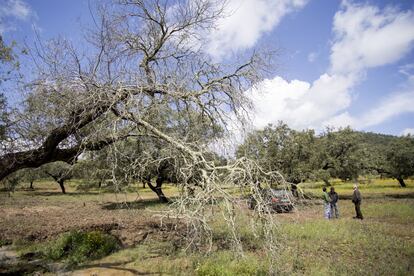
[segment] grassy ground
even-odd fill
[[[406,180],[407,188],[401,188],[397,180],[393,179],[373,179],[368,181],[359,182],[358,185],[363,197],[371,197],[400,196],[398,195],[407,196],[414,195],[414,180],[410,179]],[[343,182],[339,180],[335,180],[331,181],[332,187],[335,187],[336,192],[341,196],[351,196],[353,191],[352,187],[356,183],[352,182]],[[306,192],[311,193],[315,195],[320,195],[322,187],[325,185],[323,182],[315,182],[311,183],[305,183],[298,185]]]
[[[250,232],[247,222],[251,217],[251,211],[242,207],[242,214],[238,223],[245,252],[243,257],[233,255],[227,238],[230,234],[218,217],[214,227],[214,245],[212,253],[204,254],[186,251],[167,235],[159,239],[158,234],[165,230],[155,227],[157,212],[166,207],[155,202],[152,191],[136,186],[138,192],[115,194],[97,190],[91,190],[85,193],[76,189],[80,182],[74,181],[68,184],[68,195],[61,195],[57,185],[47,182],[35,183],[36,191],[17,191],[11,199],[5,197],[1,202],[0,229],[1,240],[10,239],[15,242],[20,238],[30,242],[25,235],[32,230],[31,236],[49,231],[47,236],[31,243],[42,243],[55,238],[60,233],[75,229],[87,229],[116,222],[118,226],[109,232],[128,244],[124,249],[101,259],[88,262],[68,273],[68,275],[131,275],[142,274],[201,275],[266,275],[270,261],[279,275],[412,275],[414,270],[414,197],[414,181],[408,181],[405,189],[399,188],[397,181],[389,180],[374,180],[370,183],[360,185],[363,198],[362,211],[365,217],[363,221],[352,219],[354,212],[352,203],[348,200],[339,200],[340,218],[336,220],[324,220],[322,207],[316,199],[311,205],[299,206],[293,214],[274,214],[279,222],[278,237],[280,244],[278,255],[271,260],[266,260],[262,247],[264,241],[257,238]],[[339,194],[346,197],[351,195],[353,183],[334,182],[335,187]],[[303,185],[305,191],[319,195],[322,183]],[[165,191],[168,196],[174,196],[177,192],[176,188],[167,186]],[[132,203],[122,208],[124,200]],[[35,216],[39,216],[37,220],[29,220]],[[57,227],[56,231],[46,230]]]

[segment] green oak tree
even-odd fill
[[[414,175],[414,138],[411,136],[406,136],[404,137],[400,137],[391,142],[385,153],[386,158],[385,169],[388,175],[398,180],[401,187],[406,187],[404,180],[406,178]]]

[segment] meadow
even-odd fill
[[[12,274],[40,272],[45,275],[148,275],[268,275],[269,261],[279,275],[412,275],[414,270],[414,180],[407,181],[408,188],[401,188],[394,179],[375,179],[359,185],[363,197],[362,210],[365,217],[363,221],[352,219],[354,212],[350,198],[353,183],[332,182],[340,196],[340,219],[325,220],[319,198],[323,183],[306,183],[300,185],[304,192],[315,196],[310,204],[298,205],[294,212],[287,214],[275,214],[277,221],[278,254],[271,261],[264,256],[263,248],[266,242],[254,235],[246,222],[251,219],[252,211],[247,208],[241,208],[242,212],[237,221],[244,251],[243,256],[233,254],[229,238],[230,234],[219,215],[213,224],[213,246],[211,252],[184,251],[185,245],[179,243],[175,231],[159,225],[159,214],[168,207],[158,203],[153,193],[139,185],[123,193],[116,193],[94,189],[86,191],[81,189],[82,181],[77,180],[69,182],[67,195],[60,194],[57,184],[46,181],[36,182],[34,192],[20,188],[9,197],[4,193],[1,198],[0,233],[0,273]],[[84,250],[94,249],[93,243],[104,238],[95,233],[86,237],[88,244],[84,244],[80,234],[72,231],[99,231],[115,237],[118,243],[107,257],[97,256],[92,259],[82,259],[82,252],[76,252],[69,256],[56,255],[69,233],[71,239],[76,239]],[[173,198],[178,193],[175,187],[167,185],[164,193]]]

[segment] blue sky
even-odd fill
[[[230,0],[228,6],[229,16],[217,22],[219,28],[209,34],[210,42],[204,49],[216,60],[228,60],[235,54],[268,44],[279,51],[276,69],[273,76],[263,82],[259,89],[247,91],[256,107],[251,121],[256,129],[282,119],[295,129],[309,128],[322,129],[326,126],[350,126],[356,129],[397,135],[414,133],[414,1],[392,0],[343,1],[327,0]],[[67,1],[45,0],[0,0],[0,31],[7,41],[33,41],[33,26],[38,30],[42,38],[52,38],[60,34],[79,44],[82,40],[82,28],[91,23],[87,0]]]

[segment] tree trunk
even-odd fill
[[[66,193],[64,185],[64,180],[59,180],[58,182],[62,191],[63,194],[67,194]]]
[[[403,178],[401,177],[397,177],[397,179],[399,183],[402,188],[406,188],[406,185]]]
[[[326,186],[331,186],[331,184],[328,179],[323,179],[324,182]]]
[[[162,184],[164,180],[162,177],[158,177],[156,181],[156,186],[153,186],[150,181],[147,180],[147,183],[151,190],[156,193],[158,197],[160,202],[163,203],[168,203],[169,201],[169,200],[164,194],[162,190]]]

